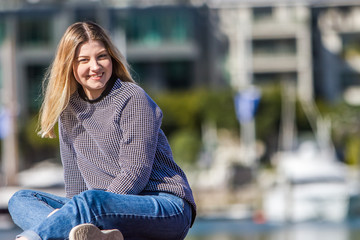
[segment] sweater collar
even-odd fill
[[[87,102],[91,103],[95,103],[101,101],[104,97],[108,95],[113,87],[116,81],[116,77],[112,76],[109,80],[107,84],[106,83],[106,87],[99,97],[95,99],[89,99],[86,95],[81,85],[79,83],[78,89],[78,93],[81,98],[82,99]]]

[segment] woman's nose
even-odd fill
[[[101,65],[95,60],[94,60],[90,62],[90,69],[94,71],[95,71],[101,68]]]

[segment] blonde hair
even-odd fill
[[[40,111],[39,122],[39,136],[52,138],[55,137],[54,131],[54,127],[57,122],[60,115],[67,106],[71,95],[77,90],[78,86],[73,73],[73,64],[77,48],[82,44],[92,40],[98,40],[102,42],[107,50],[112,59],[113,69],[112,76],[119,78],[123,81],[130,82],[134,82],[128,69],[128,65],[124,57],[113,44],[110,38],[103,28],[96,24],[91,22],[77,22],[68,27],[59,43],[55,57],[53,62],[45,75],[44,82],[45,89],[44,98]]]

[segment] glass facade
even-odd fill
[[[170,62],[166,63],[166,70],[167,68],[166,77],[168,80],[168,86],[166,86],[170,89],[177,89],[188,88],[191,86],[191,82],[192,76],[191,77],[192,70],[192,66],[191,62],[183,61],[179,61],[181,62]]]
[[[5,18],[2,16],[0,16],[0,46],[3,41],[5,37],[6,27]]]
[[[5,18],[2,16],[0,16],[0,47],[1,49],[1,45],[5,38],[6,27],[5,22]],[[3,90],[3,80],[2,63],[0,59],[0,61],[0,94]],[[1,93],[0,95],[0,106],[1,106],[3,99],[2,101]]]
[[[287,81],[297,81],[297,74],[294,72],[289,72],[287,73],[258,73],[254,74],[254,81],[257,85],[258,84],[273,82],[278,82],[286,80]]]
[[[165,45],[176,52],[180,45],[182,46],[191,45],[196,42],[195,33],[197,12],[192,9],[184,8],[170,8],[155,7],[157,8],[137,9],[132,9],[125,11],[116,11],[112,12],[113,23],[115,23],[114,28],[125,31],[126,37],[126,44],[129,49],[134,49],[141,46],[143,50],[143,56],[151,56],[158,53],[157,50]],[[191,80],[193,77],[193,72],[194,59],[178,57],[174,59],[173,53],[166,53],[160,58],[148,59],[152,57],[132,59],[129,51],[127,56],[132,67],[135,80],[150,90],[167,89],[178,89],[191,87]]]
[[[42,86],[42,80],[47,67],[49,67],[45,65],[27,65],[26,68],[27,90],[27,101],[29,105],[29,110],[32,112],[36,112],[39,110],[41,103],[42,98],[41,100],[42,94],[41,96]]]
[[[153,90],[158,88],[173,89],[186,89],[191,87],[192,82],[193,64],[189,61],[168,61],[166,62],[152,63],[141,62],[131,63],[132,68],[134,72],[132,74],[136,82],[140,83],[140,84],[149,89]]]
[[[345,89],[350,86],[360,86],[360,73],[353,71],[354,72],[347,71],[343,71],[341,74],[341,89]]]
[[[0,94],[3,90],[3,75],[1,61],[0,62]],[[1,95],[0,96],[0,107],[2,102],[3,101]]]
[[[347,34],[343,34],[341,35],[342,45],[342,54],[345,59],[350,59],[355,57],[359,58],[360,56],[360,33],[349,33]]]
[[[179,44],[189,42],[193,37],[193,17],[191,12],[186,9],[181,10],[169,9],[165,11],[162,9],[155,9],[151,11],[145,11],[137,10],[131,11],[126,20],[119,20],[117,24],[124,24],[126,29],[127,41],[132,44],[139,44],[149,46],[158,46],[164,43],[174,43]]]
[[[18,42],[20,47],[40,47],[49,46],[52,42],[52,38],[53,34],[52,29],[53,29],[52,24],[52,20],[50,16],[42,15],[38,16],[34,15],[28,16],[19,16],[18,37]]]
[[[255,21],[264,21],[272,18],[273,12],[273,8],[271,7],[256,7],[252,9],[253,19]]]
[[[256,55],[295,55],[296,53],[296,40],[294,39],[268,39],[264,40],[263,39],[259,40],[253,40],[253,54]]]
[[[75,11],[75,20],[78,21],[88,21],[97,22],[96,11],[96,9],[91,7],[87,7],[89,8],[85,8],[77,9]]]

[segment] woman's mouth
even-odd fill
[[[97,80],[101,79],[104,74],[105,73],[101,73],[97,74],[89,75],[89,79],[96,80]]]

